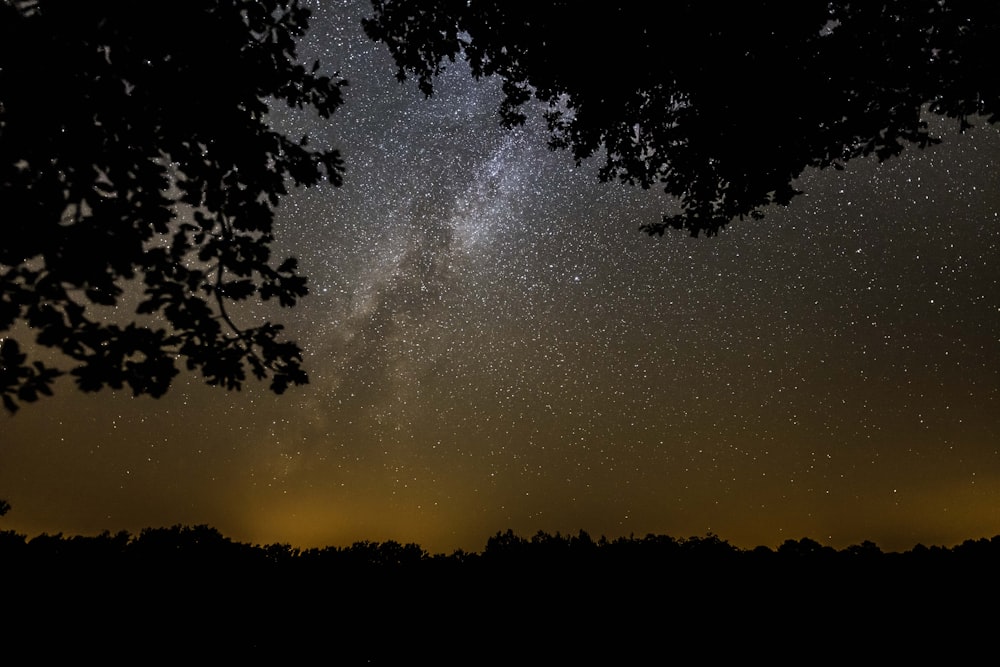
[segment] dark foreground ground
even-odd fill
[[[1,636],[14,664],[71,660],[111,664],[205,664],[317,662],[323,664],[717,664],[721,659],[775,663],[859,664],[943,661],[949,664],[996,663],[1000,636],[1000,535],[947,548],[919,546],[904,553],[884,553],[870,542],[837,551],[808,539],[789,540],[777,549],[740,550],[714,536],[680,539],[656,535],[596,541],[583,532],[573,537],[540,533],[528,540],[509,532],[495,534],[482,553],[428,554],[415,544],[361,542],[345,548],[298,550],[285,545],[248,545],[229,540],[210,527],[176,527],[93,537],[40,536],[30,539],[12,532],[0,533]]]

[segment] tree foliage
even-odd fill
[[[502,79],[504,96],[500,109],[503,122],[513,126],[525,121],[524,105],[534,97],[545,104],[551,147],[571,150],[578,161],[603,152],[602,180],[618,179],[647,188],[656,184],[680,200],[681,212],[643,225],[646,232],[661,235],[670,227],[713,236],[734,218],[760,218],[769,204],[787,205],[799,192],[792,183],[807,168],[842,168],[845,161],[875,153],[880,161],[899,154],[908,143],[923,147],[940,140],[928,130],[924,110],[958,119],[958,129],[968,129],[970,117],[983,114],[993,123],[1000,117],[1000,85],[993,72],[995,45],[1000,34],[1000,4],[949,0],[897,0],[877,3],[832,1],[720,3],[687,0],[668,4],[659,18],[642,4],[605,2],[583,6],[570,0],[540,0],[530,3],[489,0],[372,0],[373,15],[363,23],[368,36],[388,45],[398,66],[398,78],[416,77],[423,92],[432,94],[434,77],[459,56],[466,58],[475,77],[497,75]]]
[[[336,150],[312,150],[305,139],[287,137],[268,126],[269,104],[309,109],[327,119],[341,103],[341,87],[347,83],[297,62],[295,41],[306,32],[308,13],[296,0],[200,0],[128,2],[113,1],[5,0],[0,5],[0,208],[3,212],[3,241],[0,245],[0,394],[8,411],[51,391],[54,379],[65,371],[37,353],[47,347],[71,362],[71,374],[82,391],[128,387],[135,394],[163,395],[176,375],[181,358],[188,369],[199,371],[209,384],[239,389],[249,372],[278,392],[307,381],[298,345],[282,338],[280,324],[241,327],[230,306],[250,299],[273,300],[292,307],[308,290],[293,258],[277,261],[271,255],[273,212],[289,186],[311,185],[325,179],[339,186],[344,166]],[[127,303],[137,303],[137,316],[122,324],[106,315]],[[36,345],[24,347],[14,337],[18,323],[26,325]]]

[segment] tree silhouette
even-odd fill
[[[764,547],[741,551],[712,534],[682,540],[659,534],[600,541],[542,533],[525,540],[508,531],[489,539],[493,557],[426,555],[417,544],[366,542],[301,551],[280,545],[254,545],[233,541],[209,526],[145,529],[138,535],[105,532],[93,537],[42,534],[29,540],[14,531],[0,531],[0,568],[15,574],[4,580],[4,603],[19,611],[4,618],[4,632],[26,644],[60,638],[47,653],[78,660],[80,647],[99,636],[115,648],[144,656],[154,646],[158,656],[208,655],[222,659],[287,660],[330,654],[340,663],[399,664],[415,658],[436,664],[465,664],[475,647],[498,647],[476,664],[510,664],[513,655],[541,656],[546,663],[594,662],[594,655],[618,663],[627,649],[629,662],[663,663],[666,640],[697,641],[712,647],[713,656],[774,655],[774,641],[805,640],[846,661],[860,653],[904,654],[913,631],[921,634],[911,649],[925,655],[938,647],[952,653],[970,637],[990,637],[997,620],[982,601],[995,599],[1000,583],[995,571],[1000,538],[969,540],[952,548],[919,546],[907,553],[883,553],[872,543],[862,543],[863,559],[852,546],[840,552],[807,538],[786,541],[777,551]],[[579,539],[600,556],[582,558],[571,545]]]
[[[605,2],[583,8],[567,0],[541,0],[528,4],[473,0],[372,0],[373,16],[362,23],[369,37],[387,44],[398,66],[398,79],[415,76],[426,95],[433,92],[433,78],[460,55],[468,59],[474,77],[497,75],[503,80],[502,122],[512,126],[525,122],[524,104],[534,97],[545,103],[551,147],[571,150],[578,161],[604,152],[601,180],[617,179],[647,188],[656,184],[680,200],[681,212],[641,226],[647,233],[662,235],[668,227],[713,235],[735,218],[761,218],[769,203],[786,204],[799,193],[792,184],[806,168],[842,168],[845,161],[875,153],[881,161],[899,154],[907,144],[937,144],[924,119],[924,110],[956,118],[959,131],[970,127],[970,117],[985,114],[992,123],[1000,117],[1000,84],[994,74],[994,46],[1000,34],[1000,4],[945,0],[901,0],[879,3],[809,0],[791,6],[781,2],[725,3],[684,1],[670,3],[663,18],[654,19],[642,4]]]
[[[339,186],[343,167],[336,150],[315,150],[270,128],[267,121],[269,105],[282,103],[327,117],[341,104],[341,82],[296,62],[296,40],[306,32],[308,12],[295,0],[196,0],[125,3],[112,1],[5,0],[0,6],[0,209],[5,217],[0,255],[0,394],[8,411],[51,391],[54,379],[64,372],[41,352],[50,347],[74,364],[70,371],[81,391],[129,387],[134,394],[163,395],[176,375],[180,358],[210,384],[238,390],[250,372],[280,394],[290,384],[307,383],[298,345],[282,339],[280,324],[241,326],[231,304],[254,298],[291,306],[308,291],[293,257],[276,263],[270,255],[274,210],[289,185],[311,185],[325,178]],[[108,315],[124,304],[135,304],[135,315],[120,323]],[[15,337],[31,333],[36,346],[24,350]]]

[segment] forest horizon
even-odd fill
[[[969,540],[953,548],[921,547],[902,553],[885,553],[869,541],[838,552],[807,538],[786,541],[777,549],[737,550],[717,536],[677,539],[665,535],[595,540],[583,531],[565,536],[539,532],[528,540],[509,530],[490,537],[481,553],[428,554],[415,544],[359,542],[348,547],[300,550],[277,544],[253,546],[232,541],[208,526],[178,526],[87,538],[42,536],[26,541],[9,531],[0,531],[0,566],[18,573],[5,587],[5,600],[17,610],[5,627],[26,644],[57,636],[47,654],[70,657],[95,636],[111,641],[118,651],[143,652],[155,647],[161,656],[237,657],[287,659],[320,655],[348,664],[392,663],[424,656],[448,664],[508,664],[513,654],[532,662],[628,655],[633,661],[662,659],[665,642],[702,644],[722,635],[727,639],[711,649],[714,657],[767,656],[788,645],[821,651],[826,658],[848,659],[851,655],[925,655],[929,652],[974,657],[989,649],[977,640],[956,643],[956,637],[988,637],[996,616],[980,603],[997,591],[996,563],[1000,538]],[[896,640],[926,627],[918,642]]]

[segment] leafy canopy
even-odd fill
[[[1000,112],[1000,80],[995,75],[995,46],[1000,36],[1000,3],[947,0],[897,0],[873,3],[818,0],[723,3],[688,0],[667,3],[660,15],[641,3],[603,2],[584,5],[573,0],[535,0],[529,3],[488,0],[372,0],[373,15],[363,23],[368,36],[389,46],[398,66],[398,78],[416,77],[423,92],[432,94],[434,77],[459,55],[467,59],[475,77],[497,75],[503,80],[502,120],[510,126],[525,122],[524,105],[534,97],[544,103],[552,148],[570,149],[578,161],[603,152],[602,180],[618,179],[647,188],[656,185],[680,200],[681,212],[643,225],[647,233],[662,235],[668,227],[713,235],[735,218],[760,218],[768,204],[787,204],[799,193],[792,183],[807,168],[842,167],[847,160],[875,153],[882,160],[899,154],[906,144],[926,145],[938,142],[923,119],[924,110],[958,119],[960,130],[968,129],[970,116],[982,114],[995,123]]]
[[[343,166],[337,150],[311,150],[305,137],[294,141],[268,125],[269,103],[309,109],[327,119],[341,103],[342,81],[296,62],[296,40],[306,32],[308,13],[296,0],[149,0],[142,2],[33,0],[4,0],[0,10],[0,206],[3,217],[0,259],[0,395],[8,412],[51,391],[54,379],[65,371],[47,361],[52,356],[72,362],[69,372],[83,391],[128,387],[136,394],[163,395],[178,372],[180,359],[212,384],[238,390],[250,372],[280,394],[288,385],[308,382],[297,344],[281,339],[282,326],[269,322],[246,328],[238,325],[228,308],[235,302],[258,299],[293,306],[308,290],[293,258],[275,262],[270,251],[274,211],[289,184],[341,183]],[[132,323],[112,324],[106,313],[130,300],[139,304]],[[21,324],[34,336],[34,346],[21,346],[14,334],[21,335]],[[56,352],[37,359],[46,347]]]

